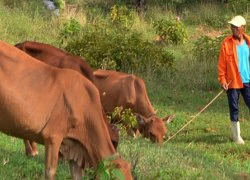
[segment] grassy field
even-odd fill
[[[155,145],[148,140],[140,137],[136,139],[127,136],[121,132],[120,143],[117,150],[127,161],[131,162],[134,179],[143,180],[173,180],[177,179],[184,180],[208,179],[211,180],[250,179],[250,122],[249,111],[244,104],[242,98],[240,102],[240,112],[241,132],[242,136],[245,141],[246,145],[236,145],[231,141],[229,114],[227,104],[226,93],[223,93],[202,113],[196,118],[184,129],[168,142],[164,142],[162,146]],[[175,119],[168,125],[168,131],[166,139],[171,136],[187,123],[221,91],[216,79],[216,61],[204,63],[199,63],[191,58],[189,49],[198,33],[208,33],[199,26],[188,25],[189,43],[183,46],[171,46],[167,47],[173,52],[177,60],[174,65],[176,69],[174,77],[168,74],[159,81],[149,77],[145,78],[146,83],[149,96],[159,116],[163,117],[172,114],[176,114]],[[14,44],[26,40],[34,40],[52,44],[56,46],[58,42],[57,36],[60,27],[64,20],[65,16],[57,18],[44,18],[45,10],[41,8],[36,8],[31,11],[25,11],[17,8],[10,9],[2,5],[3,0],[0,0],[0,36],[1,40]],[[39,155],[34,158],[29,158],[24,155],[24,146],[22,140],[2,134],[0,134],[0,180],[39,180],[44,178],[44,150],[42,145],[39,146]],[[57,173],[57,179],[62,180],[70,179],[70,174],[68,166],[65,162],[60,161]],[[149,39],[153,37],[151,28],[149,33],[146,32],[150,23],[144,20],[142,23],[135,26],[145,33],[145,37]],[[167,12],[159,12],[155,6],[152,11],[148,10],[147,17],[151,14],[155,16],[167,16]],[[75,17],[81,20],[85,18],[83,12],[80,17]],[[210,32],[220,33],[220,30],[216,29]],[[213,69],[204,77],[204,72]],[[204,81],[208,81],[207,85],[203,85]],[[82,179],[91,179],[89,176]],[[193,14],[203,13],[198,11]]]

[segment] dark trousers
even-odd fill
[[[230,117],[231,121],[237,122],[239,118],[238,119],[239,113],[239,94],[241,94],[243,98],[246,105],[250,108],[250,83],[246,83],[248,84],[244,84],[244,87],[240,89],[229,89],[227,90],[228,104],[229,102]]]

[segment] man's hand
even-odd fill
[[[228,89],[228,84],[227,83],[223,83],[222,86],[222,87],[226,92]]]

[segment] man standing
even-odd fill
[[[241,94],[243,98],[246,105],[250,108],[250,72],[249,57],[250,37],[244,33],[244,29],[246,24],[246,20],[241,16],[235,16],[232,20],[228,22],[231,27],[232,34],[224,39],[221,46],[218,65],[218,79],[222,87],[227,93],[229,108],[230,112],[231,128],[233,137],[233,141],[238,144],[244,144],[244,140],[242,138],[240,134],[239,113],[239,94]]]

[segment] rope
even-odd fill
[[[172,139],[181,131],[189,124],[197,117],[210,105],[225,91],[223,90],[221,90],[207,105],[202,109],[189,121],[181,128],[173,135],[166,141],[164,142],[167,142]],[[229,82],[228,85],[230,84]]]

